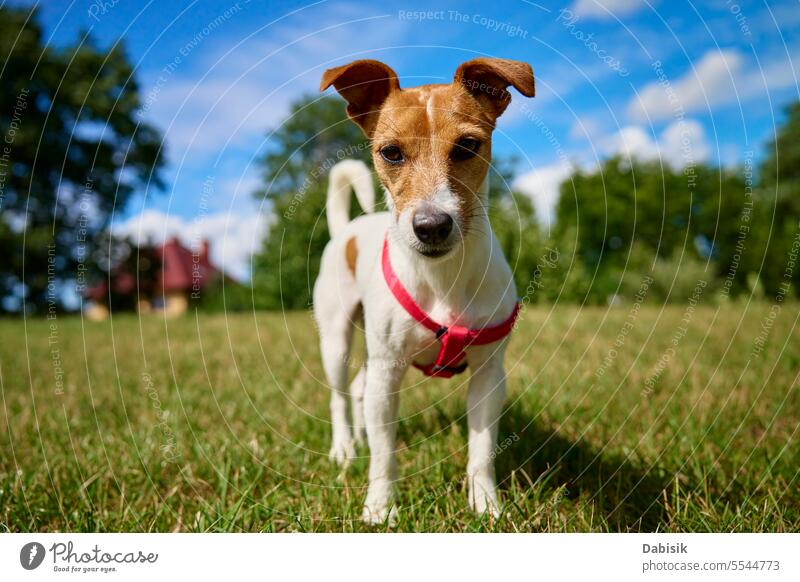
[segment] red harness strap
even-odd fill
[[[429,376],[448,378],[467,369],[467,362],[463,361],[466,355],[464,349],[471,345],[483,345],[493,343],[503,338],[511,332],[519,312],[519,303],[516,304],[512,313],[506,320],[495,326],[478,329],[471,329],[458,325],[444,326],[434,321],[425,313],[409,294],[398,278],[392,267],[389,255],[388,242],[385,238],[382,253],[382,268],[385,281],[401,306],[418,322],[436,334],[437,339],[441,345],[439,353],[434,363],[422,366],[414,362],[414,366]]]

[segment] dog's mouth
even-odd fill
[[[415,250],[423,256],[427,258],[439,258],[443,257],[452,251],[453,246],[441,247],[435,247],[427,245],[415,248]]]

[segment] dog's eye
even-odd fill
[[[380,149],[380,153],[384,160],[391,164],[398,164],[403,162],[404,158],[403,154],[401,150],[398,146],[393,145],[389,145],[384,147]]]
[[[456,161],[468,160],[476,155],[481,145],[481,142],[473,138],[461,138],[456,143],[451,153],[451,158]]]

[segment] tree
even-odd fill
[[[762,208],[760,216],[767,230],[762,232],[764,259],[764,267],[761,271],[761,279],[768,294],[773,296],[786,291],[781,285],[793,284],[796,294],[800,286],[800,269],[797,265],[797,238],[800,234],[800,100],[786,108],[787,118],[768,147],[766,156],[761,165],[759,175],[761,186],[758,199]]]
[[[561,185],[561,193],[557,207],[557,231],[562,232],[571,228],[577,228],[579,237],[579,254],[589,268],[594,269],[599,263],[618,266],[624,264],[633,241],[639,241],[660,257],[667,257],[687,243],[687,229],[706,195],[690,189],[683,174],[656,163],[627,162],[619,158],[612,158],[603,163],[597,171],[587,172],[578,171]],[[700,178],[697,183],[706,183]],[[690,237],[688,243],[691,248],[692,242]]]
[[[800,100],[785,108],[787,119],[779,129],[769,146],[760,170],[760,177],[762,185],[767,188],[776,188],[786,195],[793,195],[794,200],[800,207]]]
[[[270,134],[271,149],[262,161],[266,189],[256,193],[269,201],[274,218],[261,251],[253,258],[253,295],[256,309],[295,309],[308,307],[322,252],[329,239],[325,214],[325,203],[327,187],[327,171],[342,159],[355,158],[370,163],[368,142],[360,129],[346,117],[343,101],[336,98],[307,96],[293,105],[288,119]],[[353,212],[359,211],[354,203]]]
[[[513,179],[513,169],[516,159],[494,159],[489,174],[489,216],[493,231],[514,273],[518,294],[523,295],[530,286],[533,278],[539,276],[544,249],[534,207],[530,198],[510,190]],[[538,301],[541,294],[531,294],[530,301]]]
[[[70,279],[82,282],[95,236],[106,228],[112,210],[122,208],[136,188],[150,184],[160,188],[161,138],[156,130],[136,119],[140,105],[139,90],[123,48],[119,45],[108,51],[100,49],[88,34],[82,34],[74,45],[59,50],[44,45],[35,10],[0,8],[0,83],[0,129],[4,137],[0,149],[0,246],[6,250],[0,257],[0,291],[5,309],[23,308],[33,310],[54,309],[60,301],[57,286]]]
[[[606,282],[608,272],[616,275],[625,269],[649,273],[659,266],[659,272],[667,271],[654,261],[673,261],[677,266],[683,261],[712,262],[708,277],[732,275],[732,292],[747,290],[747,273],[757,268],[758,248],[754,243],[763,224],[756,219],[741,168],[732,170],[700,164],[679,170],[654,162],[625,161],[615,158],[605,161],[597,171],[577,173],[562,185],[557,211],[557,232],[577,231],[578,245],[577,252],[589,272],[597,272],[596,281]],[[747,229],[748,244],[740,245],[740,228],[743,224]],[[613,286],[605,285],[605,290],[613,294]],[[635,244],[637,251],[630,254]]]

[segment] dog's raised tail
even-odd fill
[[[351,190],[355,192],[356,197],[363,211],[367,213],[373,212],[375,208],[375,193],[370,170],[364,162],[350,159],[339,162],[330,170],[326,207],[326,212],[329,231],[332,238],[341,233],[350,221],[350,210]]]

